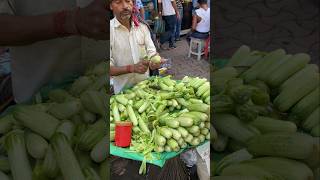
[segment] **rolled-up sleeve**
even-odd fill
[[[14,8],[13,10],[14,1],[12,0],[0,0],[0,16],[1,14],[14,15]]]

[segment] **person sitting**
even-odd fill
[[[210,29],[210,9],[207,3],[207,0],[198,0],[198,2],[199,8],[195,10],[195,14],[193,15],[192,22],[191,32],[190,37],[192,37],[200,39],[207,39],[209,35]],[[190,40],[189,38],[188,40]]]

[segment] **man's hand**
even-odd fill
[[[99,0],[94,0],[94,1],[87,6],[87,7],[79,9],[77,13],[76,12],[75,23],[77,28],[81,35],[83,35],[90,38],[99,39],[107,39],[107,12],[106,5],[105,1]]]
[[[147,71],[149,66],[149,62],[145,61],[141,60],[143,61],[141,61],[138,63],[133,65],[133,72],[136,73],[143,74]]]
[[[176,15],[176,16],[179,21],[181,17],[179,12],[177,10]]]
[[[150,62],[149,66],[151,70],[155,70],[160,68],[161,67],[161,63],[158,63]]]

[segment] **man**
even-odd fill
[[[183,4],[182,6],[183,0],[176,0],[177,9],[178,9],[180,16],[179,20],[177,17],[177,21],[175,29],[175,41],[180,41],[180,35],[182,22],[183,16]]]
[[[157,55],[156,49],[151,38],[150,32],[147,26],[140,22],[132,21],[137,18],[132,17],[133,6],[133,2],[130,0],[112,0],[110,6],[111,9],[115,17],[110,21],[110,75],[113,76],[114,92],[117,93],[121,91],[122,89],[130,87],[148,78],[149,74],[149,69],[154,70],[160,68],[160,63],[155,63],[143,60],[143,56],[147,55],[150,57]]]
[[[84,0],[80,1],[68,0],[61,1],[51,0],[34,1],[12,0],[0,0],[0,46],[5,46],[10,47],[12,76],[13,94],[16,102],[26,102],[44,85],[48,83],[57,83],[62,81],[75,73],[80,74],[89,66],[106,59],[106,47],[107,41],[102,41],[107,39],[108,35],[107,22],[107,13],[105,1],[100,0]]]
[[[163,19],[165,22],[165,28],[168,33],[163,33],[160,38],[160,48],[162,49],[166,49],[168,48],[164,48],[163,45],[165,42],[169,41],[169,48],[172,49],[176,48],[174,41],[175,39],[175,31],[176,23],[177,19],[180,19],[180,16],[175,0],[159,0],[159,14],[162,15]]]

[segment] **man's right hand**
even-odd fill
[[[81,35],[83,35],[87,37],[101,40],[102,39],[107,39],[107,15],[106,2],[101,0],[94,0],[94,1],[84,8],[80,8],[80,9],[77,14],[75,19],[75,23]]]
[[[141,61],[138,63],[133,65],[133,72],[136,73],[142,74],[146,73],[147,69],[148,71],[149,66],[149,62],[147,61]]]

